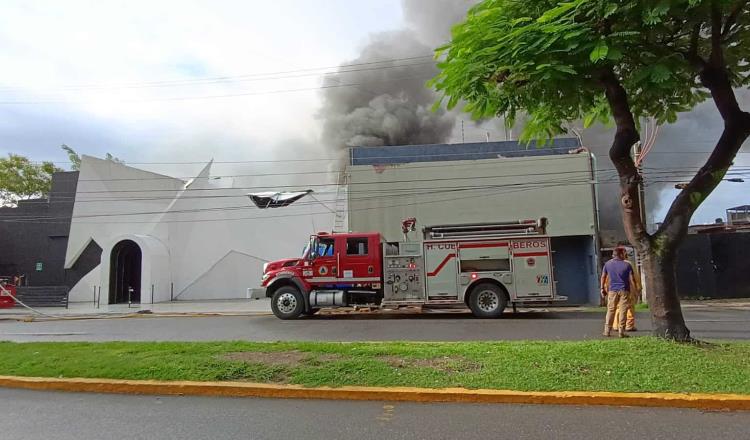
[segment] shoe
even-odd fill
[[[609,337],[611,336],[609,332],[604,332],[602,335],[605,337]]]
[[[628,332],[634,332],[638,331],[636,327],[631,327],[633,328],[626,328],[625,331]]]
[[[619,334],[619,338],[629,338],[629,335],[625,334],[624,332],[620,332]]]

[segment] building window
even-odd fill
[[[368,255],[368,238],[347,238],[347,255]]]

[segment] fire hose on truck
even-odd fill
[[[536,306],[565,301],[567,297],[556,295],[549,237],[546,233],[547,219],[425,226],[420,241],[408,241],[408,233],[416,230],[416,218],[409,218],[402,222],[403,241],[389,242],[379,233],[333,233],[321,232],[311,236],[302,256],[267,263],[263,269],[262,286],[271,301],[272,312],[280,319],[291,319],[315,313],[322,308],[361,306],[396,308],[403,306],[445,306],[467,307],[479,318],[499,318],[507,306]]]

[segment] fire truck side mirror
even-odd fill
[[[319,243],[318,242],[317,237],[313,236],[310,238],[309,247],[309,251],[307,255],[307,259],[310,261],[314,260],[317,256]]]

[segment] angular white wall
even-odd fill
[[[101,288],[101,304],[107,304],[109,297],[110,255],[113,247],[122,240],[129,239],[137,243],[142,251],[141,303],[150,303],[152,287],[154,302],[167,301],[171,298],[196,300],[205,299],[244,298],[248,288],[259,287],[263,262],[299,255],[310,234],[322,230],[330,230],[333,223],[336,188],[318,184],[314,185],[314,193],[285,208],[257,209],[245,194],[261,188],[250,179],[212,179],[210,162],[194,179],[185,181],[90,157],[83,156],[66,257],[66,267],[71,267],[91,239],[95,240],[103,249],[100,265],[80,281],[71,291],[71,301],[93,301],[93,288]],[[290,190],[289,185],[280,185],[282,191]],[[307,189],[303,180],[297,189]]]

